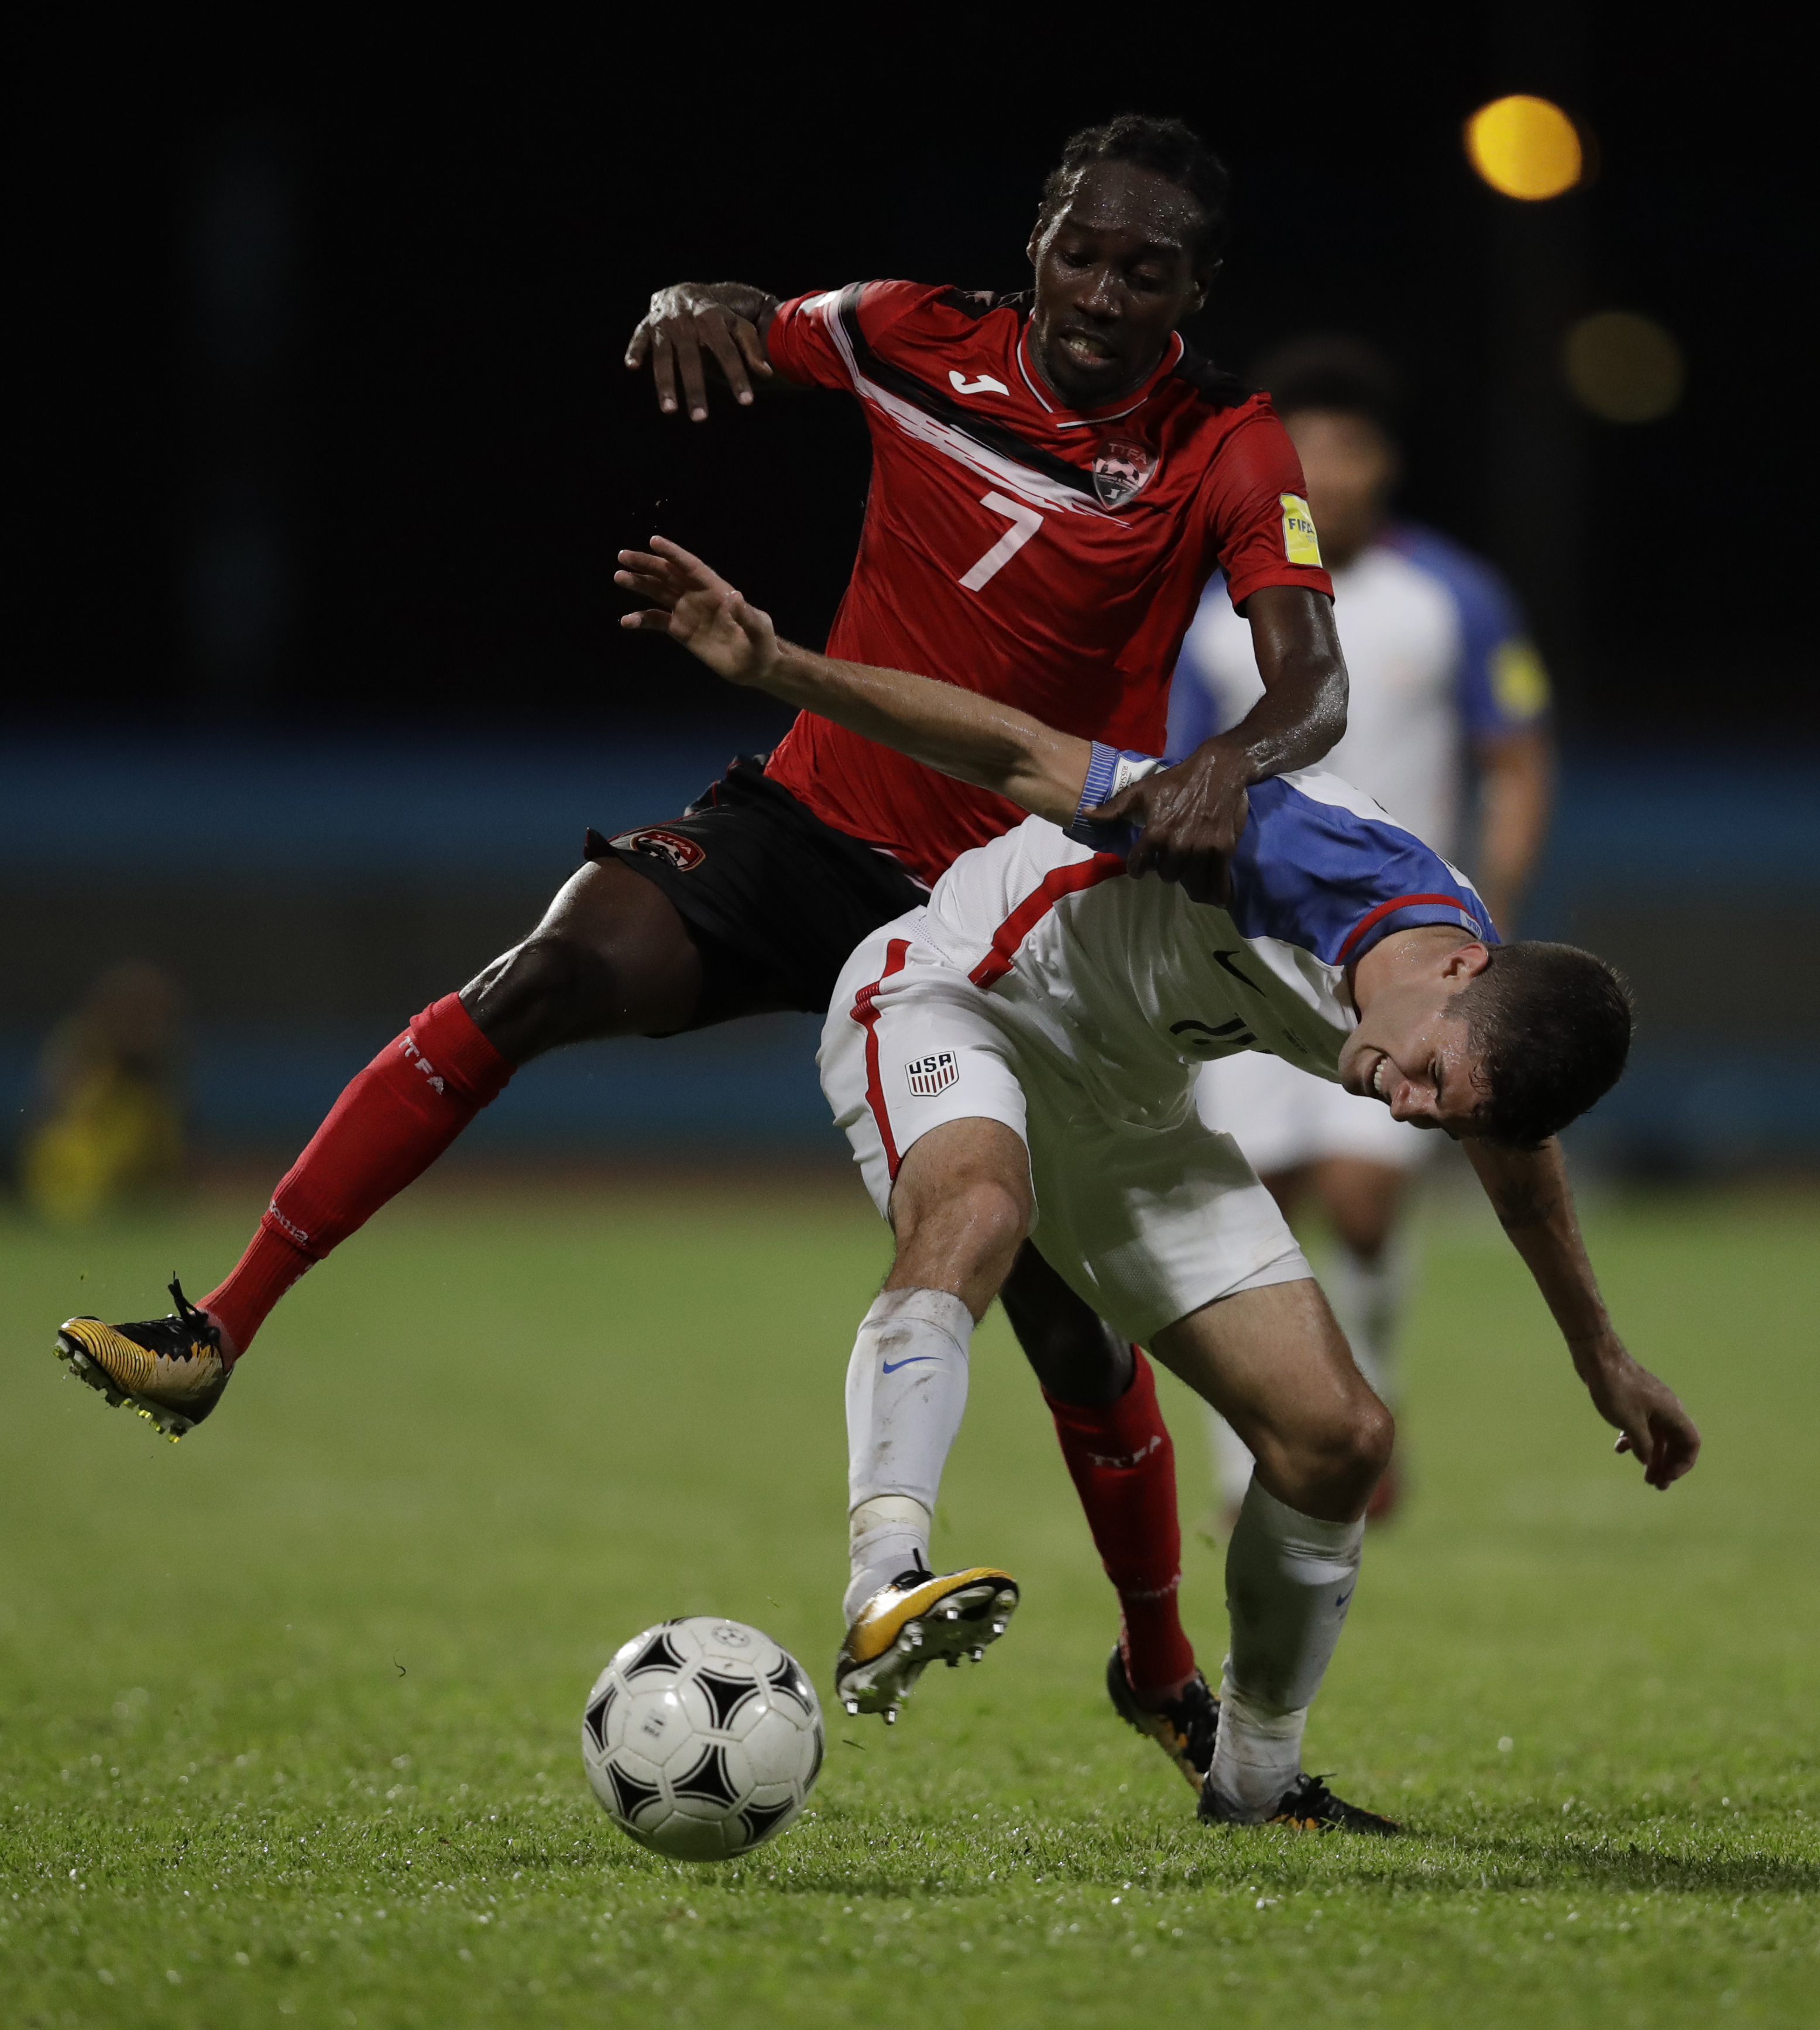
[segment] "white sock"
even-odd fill
[[[849,1621],[858,1604],[918,1559],[902,1553],[915,1548],[926,1563],[928,1529],[945,1459],[960,1424],[967,1399],[972,1316],[959,1298],[941,1291],[916,1288],[886,1291],[875,1300],[860,1327],[849,1366],[846,1389],[852,1578],[845,1598]],[[920,1511],[920,1517],[893,1504],[881,1510],[880,1497],[903,1497]]]
[[[849,1515],[849,1583],[843,1603],[844,1617],[849,1623],[867,1599],[901,1575],[912,1569],[928,1569],[931,1511],[911,1496],[885,1495],[861,1503]]]
[[[1336,1245],[1322,1264],[1320,1281],[1361,1372],[1387,1407],[1395,1407],[1397,1346],[1410,1280],[1407,1251],[1394,1239],[1371,1261],[1343,1245]]]
[[[1306,1716],[1335,1650],[1358,1576],[1364,1522],[1331,1522],[1306,1516],[1273,1498],[1254,1479],[1246,1496],[1226,1561],[1231,1645],[1221,1686],[1222,1710],[1211,1777],[1215,1789],[1241,1813],[1261,1819],[1273,1807],[1298,1775]]]

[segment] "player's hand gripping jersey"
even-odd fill
[[[1221,568],[1235,604],[1265,585],[1291,584],[1330,593],[1307,522],[1299,461],[1265,396],[1249,396],[1173,337],[1155,372],[1135,393],[1104,412],[1075,412],[1046,387],[1029,352],[1029,303],[900,281],[877,281],[784,303],[767,331],[767,348],[778,370],[793,381],[851,390],[862,401],[873,440],[874,474],[855,571],[827,643],[830,655],[945,678],[1021,708],[1059,729],[1153,754],[1163,747],[1169,673],[1208,577]],[[806,712],[772,754],[767,771],[830,826],[890,850],[931,883],[961,853],[1019,824],[1016,807],[990,793],[957,783]]]
[[[953,1120],[984,1117],[1009,1125],[1029,1149],[1039,1248],[1057,1271],[1122,1333],[1137,1340],[1235,1288],[1308,1273],[1280,1213],[1230,1138],[1203,1126],[1194,1107],[1196,1073],[1209,1060],[1243,1050],[1265,1050],[1332,1080],[1356,1017],[1345,983],[1347,966],[1391,932],[1439,923],[1497,942],[1480,899],[1464,876],[1348,783],[1311,770],[1257,784],[1225,908],[1192,901],[1176,883],[1126,878],[1124,862],[1037,817],[958,860],[924,905],[884,926],[856,948],[837,987],[819,1055],[825,1090],[882,1214],[904,1154],[925,1133]],[[1095,747],[1094,765],[1115,787],[1159,764]]]

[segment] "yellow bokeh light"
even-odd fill
[[[1490,102],[1471,116],[1465,125],[1465,150],[1477,174],[1502,194],[1528,202],[1554,198],[1574,188],[1582,180],[1584,155],[1580,137],[1571,119],[1547,99],[1516,94]]]
[[[1582,318],[1568,331],[1563,344],[1562,366],[1571,390],[1586,409],[1604,421],[1621,423],[1651,422],[1670,413],[1680,403],[1685,384],[1685,366],[1681,351],[1673,335],[1651,318],[1633,313],[1607,310]]]

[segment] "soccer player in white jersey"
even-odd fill
[[[1321,764],[1359,787],[1446,856],[1466,858],[1494,921],[1509,935],[1547,828],[1552,770],[1547,679],[1510,590],[1491,567],[1441,534],[1391,516],[1399,461],[1395,428],[1399,392],[1387,361],[1355,341],[1315,337],[1284,346],[1257,369],[1302,456],[1313,515],[1335,587],[1336,623],[1352,676],[1348,731]],[[1203,1117],[1232,1135],[1287,1214],[1312,1199],[1324,1214],[1333,1244],[1321,1265],[1323,1284],[1359,1364],[1387,1404],[1397,1407],[1397,1340],[1410,1281],[1408,1250],[1399,1233],[1413,1180],[1434,1143],[1372,1103],[1273,1057],[1246,1052],[1207,1066],[1198,1091]],[[1216,582],[1202,601],[1175,669],[1168,753],[1183,755],[1247,712],[1261,690],[1254,655]],[[1252,1470],[1251,1454],[1228,1423],[1209,1411],[1221,1534],[1232,1527]],[[1402,1482],[1395,1459],[1372,1495],[1372,1519],[1389,1514]]]
[[[1554,1134],[1616,1080],[1629,1048],[1632,1017],[1621,981],[1592,955],[1558,945],[1502,945],[1472,884],[1413,835],[1338,777],[1306,771],[1257,784],[1220,903],[1194,900],[1179,886],[1127,876],[1126,786],[1159,764],[1050,730],[1027,714],[945,682],[823,657],[777,642],[768,619],[687,552],[659,541],[652,552],[622,552],[618,582],[652,602],[625,623],[667,631],[718,673],[803,705],[1032,812],[1023,825],[959,858],[921,906],[864,939],[837,986],[820,1053],[824,1086],[897,1244],[894,1267],[859,1330],[847,1377],[852,1576],[836,1686],[850,1710],[893,1711],[923,1667],[978,1640],[965,1619],[922,1611],[930,1525],[942,1467],[965,1406],[969,1339],[1027,1236],[1076,1293],[1228,1416],[1257,1459],[1227,1558],[1231,1641],[1202,1817],[1386,1834],[1394,1824],[1341,1800],[1300,1767],[1303,1727],[1357,1585],[1366,1501],[1390,1455],[1393,1420],[1360,1374],[1279,1210],[1231,1140],[1198,1119],[1192,1084],[1203,1061],[1241,1049],[1266,1049],[1461,1140],[1558,1322],[1594,1404],[1660,1489],[1692,1468],[1699,1437],[1673,1393],[1627,1353],[1606,1314],[1579,1235]]]

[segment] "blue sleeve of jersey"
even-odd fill
[[[1126,855],[1136,840],[1138,828],[1130,821],[1094,821],[1084,814],[1158,766],[1157,758],[1131,750],[1118,750],[1096,741],[1090,743],[1090,762],[1075,817],[1064,830],[1064,836],[1097,852]]]
[[[1365,816],[1304,791],[1291,781],[1278,777],[1251,786],[1248,824],[1232,861],[1233,900],[1230,913],[1242,935],[1272,939],[1298,946],[1331,965],[1350,963],[1392,931],[1434,923],[1462,928],[1489,944],[1499,942],[1484,905],[1469,883],[1421,840],[1384,817]]]
[[[1457,694],[1462,725],[1469,739],[1524,731],[1545,718],[1550,702],[1548,680],[1513,590],[1495,567],[1435,531],[1404,526],[1394,531],[1393,546],[1419,569],[1443,584],[1454,601],[1460,621],[1462,648]]]

